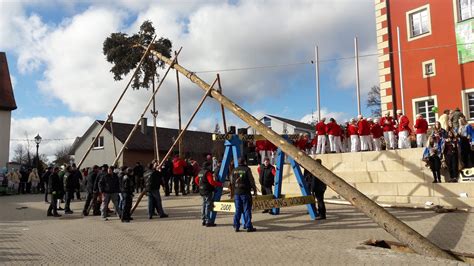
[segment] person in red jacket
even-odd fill
[[[370,131],[369,138],[369,143],[368,141],[369,146],[369,150],[372,151],[374,150],[373,140],[374,141],[370,130],[369,133]],[[368,117],[370,118],[367,118],[367,121],[369,125],[369,130],[371,129],[374,123],[372,119],[372,118]]]
[[[186,161],[179,157],[179,155],[175,155],[175,156],[172,163],[173,165],[173,169],[172,169],[174,181],[174,185],[175,195],[178,196],[180,191],[183,195],[187,195],[186,194],[184,190],[184,170],[187,165]]]
[[[359,115],[358,118],[358,130],[360,141],[360,145],[361,151],[367,151],[369,150],[370,132],[370,128],[369,124],[365,118],[361,115]]]
[[[428,124],[426,120],[421,114],[418,114],[417,117],[414,127],[416,130],[416,137],[417,147],[425,147],[426,145],[426,140],[427,142],[426,136],[428,128]]]
[[[336,144],[335,137],[337,134],[337,128],[336,130],[337,125],[334,118],[330,118],[328,124],[326,124],[326,127],[329,140],[330,151],[331,153],[335,153],[336,151]]]
[[[203,200],[202,209],[201,211],[202,225],[208,227],[213,227],[217,225],[211,221],[210,216],[213,206],[214,192],[217,187],[222,187],[222,183],[214,180],[212,170],[212,164],[206,161],[203,165],[203,167],[195,178],[194,180],[195,184],[199,187],[199,192]]]
[[[372,134],[374,150],[377,151],[381,151],[381,147],[383,134],[383,130],[380,124],[379,123],[378,119],[374,119],[374,122],[371,127],[371,134]]]
[[[407,116],[403,114],[401,110],[397,110],[398,120],[398,148],[402,149],[409,148],[411,147],[410,142],[408,137],[410,132],[409,124],[409,120]]]
[[[348,127],[348,134],[350,137],[351,148],[351,152],[358,152],[359,150],[359,139],[357,123],[356,123],[355,119],[351,119],[351,122]]]
[[[393,119],[390,114],[390,111],[387,111],[384,117],[382,117],[380,121],[380,125],[382,126],[384,138],[386,145],[386,149],[395,149],[395,141],[394,126],[395,124]]]
[[[259,152],[260,158],[262,164],[264,160],[264,158],[268,156],[266,148],[266,140],[264,139],[260,140],[256,140],[255,146],[257,147],[255,149],[258,154]]]
[[[317,123],[315,127],[316,129],[316,133],[318,137],[317,142],[316,154],[323,154],[325,153],[326,143],[326,136],[327,130],[325,122],[325,118],[322,118],[320,122]]]

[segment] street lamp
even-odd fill
[[[36,144],[36,169],[39,170],[39,152],[38,154],[39,148],[39,144],[41,143],[42,139],[42,138],[38,133],[37,135],[34,139]]]

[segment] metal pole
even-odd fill
[[[171,154],[175,146],[181,141],[184,134],[193,120],[195,116],[201,107],[205,100],[209,95],[218,79],[216,79],[208,89],[201,99],[198,105],[193,113],[190,118],[184,129],[180,132],[178,136],[170,148],[167,153],[163,158],[163,159],[160,163],[156,168],[156,169],[160,169]],[[138,206],[146,191],[142,191],[139,195],[130,213],[133,214],[133,213]]]
[[[156,38],[156,34],[153,39],[146,49],[141,59],[134,72],[122,93],[107,117],[112,117],[112,116],[129,87],[134,78],[138,72],[142,64],[149,52]],[[81,166],[85,159],[88,155],[93,147],[94,144],[96,140],[100,135],[104,129],[106,125],[106,122],[104,122],[94,138],[93,137],[92,141],[83,157],[81,159],[77,166],[79,170]]]
[[[378,205],[366,196],[335,174],[295,147],[271,129],[267,127],[261,122],[241,107],[215,90],[211,90],[211,96],[244,121],[261,133],[264,137],[290,156],[303,167],[316,176],[336,192],[350,202],[354,206],[365,214],[385,230],[401,242],[406,244],[417,253],[437,257],[454,260],[455,258],[442,250],[420,234],[395,217],[386,210]],[[167,64],[172,64],[174,68],[184,75],[203,90],[208,90],[209,85],[196,75],[178,64],[174,64],[171,60],[165,57],[156,51],[151,51],[155,56]]]
[[[315,46],[315,61],[316,79],[316,99],[318,114],[318,121],[322,120],[321,119],[320,97],[320,87],[319,68],[319,57],[318,46]]]
[[[39,170],[39,145],[37,142],[36,147],[36,169]]]
[[[404,93],[403,74],[402,59],[401,55],[401,51],[400,34],[399,27],[397,27],[397,38],[398,50],[399,76],[400,85],[401,97],[401,102],[402,110],[403,114],[405,114],[405,110]]]
[[[360,89],[359,70],[359,64],[358,45],[358,38],[356,37],[354,38],[355,52],[355,56],[356,74],[356,87],[357,101],[357,105],[358,115],[361,115],[361,111],[360,94]]]
[[[153,99],[161,86],[167,75],[171,69],[173,65],[173,63],[168,67],[168,68],[155,91],[150,98],[148,102],[138,120],[132,129],[129,135],[123,144],[123,145],[113,162],[112,165],[115,165],[118,161],[119,157],[123,154],[124,151],[131,139],[133,135],[138,127],[138,125],[144,116],[147,111],[153,100]],[[173,61],[172,62],[175,62],[176,58],[176,56]],[[181,50],[181,47],[178,53],[178,55]]]

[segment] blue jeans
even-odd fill
[[[210,219],[210,214],[212,210],[213,206],[213,201],[214,193],[211,192],[210,194],[206,195],[201,195],[203,201],[201,213],[202,221],[207,224],[207,223],[211,222]]]
[[[234,196],[235,208],[236,209],[234,217],[234,223],[233,221],[234,228],[239,229],[240,227],[240,220],[243,213],[244,221],[244,227],[245,229],[249,229],[253,228],[251,220],[252,218],[251,212],[252,208],[252,200],[251,195],[245,194],[243,195],[236,195]]]
[[[162,202],[161,200],[160,191],[158,190],[153,190],[148,192],[148,213],[149,217],[152,217],[154,212],[154,208],[156,208],[158,215],[163,215],[165,214],[162,206]]]

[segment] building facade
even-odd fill
[[[6,167],[9,160],[10,137],[11,121],[11,112],[17,108],[15,100],[10,76],[8,66],[6,55],[4,52],[0,52],[0,168]]]
[[[81,167],[90,167],[94,165],[111,164],[115,159],[117,154],[122,148],[126,140],[134,125],[122,123],[112,122],[112,128],[110,123],[107,123],[104,129],[94,144],[92,149],[84,161]],[[146,119],[143,119],[139,130],[137,130],[124,150],[123,154],[118,159],[117,166],[134,166],[136,162],[140,162],[143,166],[149,163],[154,159],[154,148],[153,127],[148,126]],[[213,142],[211,133],[194,131],[186,131],[183,139],[184,153],[186,158],[192,158],[196,160],[200,163],[204,160],[207,154],[213,154],[216,156],[223,156],[220,154],[215,154],[215,146],[224,144],[221,142]],[[96,120],[83,135],[74,142],[71,153],[76,164],[82,159],[103,123],[105,121]],[[158,127],[157,130],[160,158],[163,158],[168,151],[179,134],[178,130]],[[176,146],[174,152],[179,151]]]
[[[381,103],[382,112],[401,110],[413,121],[417,114],[422,114],[432,125],[444,110],[458,108],[474,123],[474,0],[375,0],[376,23]]]

